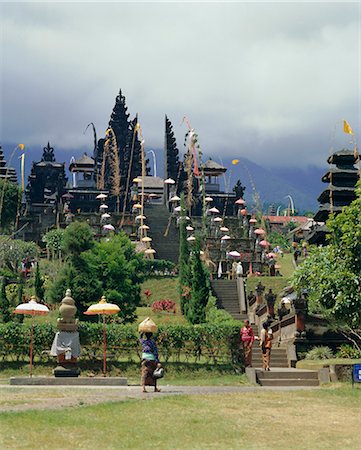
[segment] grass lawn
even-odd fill
[[[305,359],[301,360],[296,363],[296,367],[300,369],[316,370],[332,365],[346,365],[361,364],[361,359],[334,358],[333,359],[315,360],[309,360]]]
[[[361,390],[342,387],[305,391],[261,391],[226,394],[166,397],[149,400],[132,400],[88,406],[82,406],[57,410],[31,410],[24,412],[7,412],[0,415],[1,430],[0,447],[5,449],[120,449],[139,449],[143,448],[168,449],[330,449],[361,448],[361,436],[358,431],[361,414]]]

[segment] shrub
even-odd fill
[[[336,355],[337,357],[342,358],[347,358],[354,359],[361,358],[361,351],[355,347],[351,345],[347,344],[342,344],[344,345],[341,345]]]
[[[219,309],[216,304],[217,300],[214,296],[210,296],[210,297],[206,306],[205,313],[206,311],[206,322],[208,323],[217,324],[221,324],[227,322],[233,321],[232,317],[228,312],[223,309]]]
[[[169,312],[176,313],[176,304],[173,300],[167,299],[163,299],[158,301],[153,302],[152,306],[152,310],[155,312],[164,311]]]
[[[305,359],[312,360],[320,360],[332,359],[334,356],[331,349],[329,347],[325,346],[321,346],[319,347],[315,347],[306,353],[305,358]]]

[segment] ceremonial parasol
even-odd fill
[[[236,203],[234,204],[240,205],[244,205],[246,204],[245,200],[244,200],[241,198],[240,198],[234,202]]]
[[[253,224],[257,223],[257,220],[253,218],[249,220],[249,223]]]
[[[215,207],[211,208],[207,211],[210,213],[218,214],[221,212]]]
[[[187,238],[187,241],[192,242],[190,241],[194,241],[197,239],[193,236],[191,236]]]
[[[146,254],[155,254],[156,252],[154,249],[150,248],[148,249],[147,249],[143,252]]]
[[[272,258],[276,258],[277,256],[275,253],[271,252],[267,254],[267,257]]]
[[[98,199],[102,200],[108,197],[107,196],[107,195],[102,193],[98,195],[97,194],[96,199]]]
[[[155,198],[153,199],[157,198],[160,198],[161,196],[159,194],[151,193],[149,194],[149,198]]]
[[[213,200],[213,198],[208,196],[208,197],[205,198],[205,201],[208,202],[212,202]]]
[[[144,224],[138,227],[140,228],[138,229],[143,230],[149,230],[150,228],[148,225]]]
[[[231,239],[231,237],[227,235],[224,236],[220,239],[223,240],[227,240]]]
[[[106,377],[106,332],[105,319],[105,315],[109,315],[116,314],[121,310],[117,305],[106,302],[105,296],[102,296],[101,300],[95,304],[90,306],[84,314],[87,315],[102,315],[103,319],[103,373]]]
[[[241,215],[246,216],[248,212],[246,208],[245,208],[240,211]]]
[[[180,212],[181,210],[181,206],[178,206],[174,208],[175,213],[176,212]]]
[[[221,228],[220,226],[220,231],[223,232],[228,232],[229,230],[227,227],[223,226]]]
[[[102,227],[106,230],[115,231],[115,227],[114,226],[110,224],[107,224]]]
[[[143,242],[151,242],[152,240],[153,239],[147,236],[144,237],[140,240]]]
[[[165,180],[164,183],[165,184],[171,184],[169,185],[173,184],[171,185],[175,184],[175,181],[173,179],[169,178]]]
[[[216,217],[212,220],[215,222],[221,222],[224,220],[220,217]]]
[[[142,219],[145,220],[146,218],[147,217],[143,215],[139,215],[135,217],[136,222],[137,221]]]
[[[100,209],[108,209],[108,206],[105,204],[101,204],[100,207]]]
[[[262,228],[258,228],[254,230],[254,233],[257,235],[263,235],[265,234],[265,230],[261,229]]]
[[[270,243],[268,242],[269,241],[263,240],[259,242],[260,245],[264,247],[270,246]]]
[[[179,197],[176,195],[172,197],[169,201],[172,202],[176,202],[181,200],[180,197]]]
[[[228,253],[228,257],[229,256],[236,258],[240,258],[241,254],[237,251],[231,251]]]
[[[189,224],[186,228],[187,231],[192,231],[195,229],[191,226]]]
[[[30,342],[30,377],[32,377],[33,355],[33,346],[34,324],[34,316],[42,315],[46,315],[50,310],[44,305],[36,302],[35,297],[36,296],[32,296],[30,301],[28,303],[24,303],[19,305],[15,308],[14,313],[18,314],[22,314],[31,315],[32,317],[31,337]]]
[[[142,179],[138,177],[137,177],[133,179],[133,183],[142,183]]]
[[[74,196],[68,192],[68,193],[63,194],[62,197],[62,198],[66,199],[70,199],[74,198]]]
[[[109,218],[112,216],[110,214],[106,213],[105,213],[101,215],[102,220],[103,219]]]
[[[141,209],[142,207],[142,205],[138,203],[137,203],[133,205],[133,208],[137,209]]]

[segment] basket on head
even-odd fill
[[[139,324],[138,329],[139,332],[147,333],[148,332],[155,333],[157,330],[157,326],[154,322],[153,320],[148,317],[145,320]]]

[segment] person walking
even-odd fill
[[[155,341],[151,332],[147,332],[145,333],[141,333],[140,340],[142,347],[141,377],[142,392],[146,393],[146,385],[150,386],[154,386],[154,392],[161,392],[157,387],[157,379],[153,375],[156,368],[162,366],[159,362],[158,351]]]
[[[261,331],[260,341],[261,351],[262,349],[263,368],[266,372],[270,370],[270,359],[272,344],[273,337],[272,330],[268,328],[268,323],[266,322],[264,323],[263,324],[263,328]]]
[[[249,320],[245,320],[244,325],[241,329],[240,333],[241,335],[241,339],[243,350],[244,357],[245,361],[245,367],[252,367],[252,348],[255,338],[254,334],[253,329],[250,325],[250,324]]]

